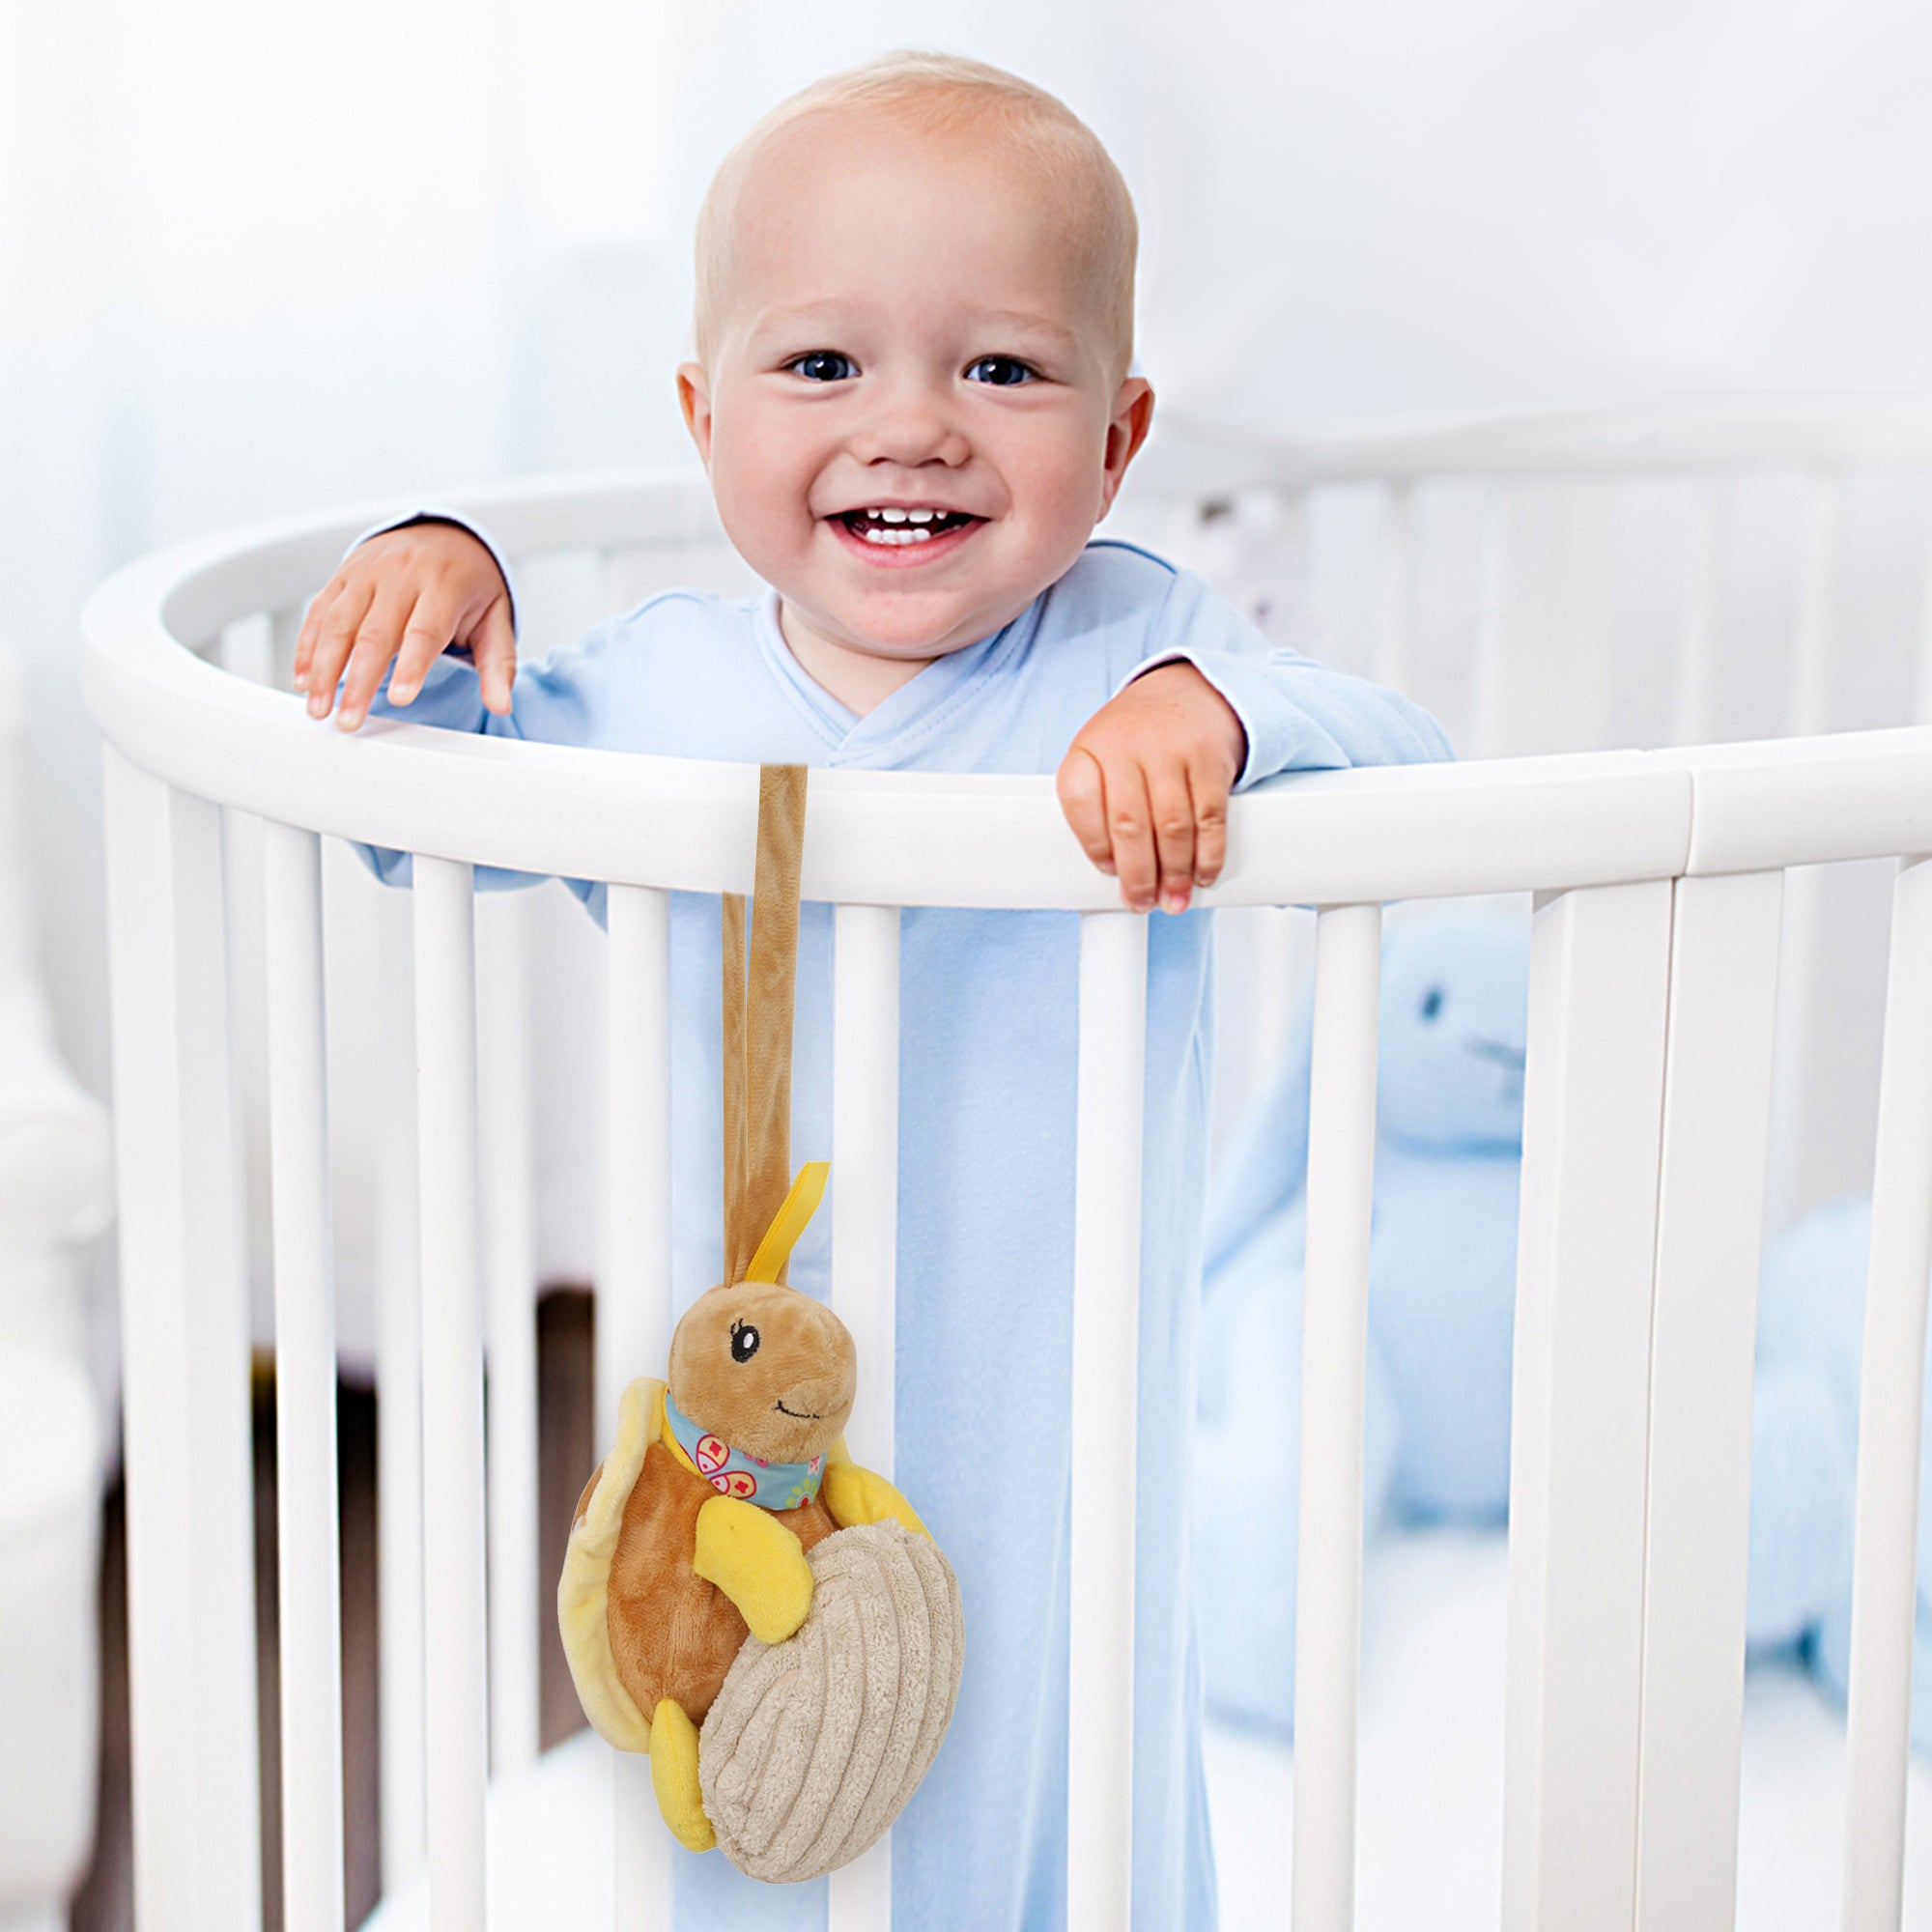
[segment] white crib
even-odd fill
[[[1899,1924],[1925,1281],[1932,1267],[1932,728],[1655,751],[1601,751],[1298,779],[1236,802],[1229,867],[1208,901],[1221,909],[1316,906],[1315,1150],[1310,1175],[1293,1923],[1344,1927],[1353,1918],[1360,1461],[1378,938],[1384,902],[1404,898],[1535,894],[1516,1366],[1503,1833],[1503,1923],[1683,1932],[1733,1921],[1754,1305],[1790,867],[1895,859],[1860,1473],[1844,1922]],[[534,1394],[526,1154],[515,1083],[479,1065],[472,867],[481,863],[611,883],[603,1156],[611,1174],[661,1177],[670,1123],[667,1003],[669,892],[749,885],[755,775],[746,768],[453,738],[389,724],[348,740],[258,680],[282,662],[302,604],[369,517],[362,509],[186,545],[127,569],[86,615],[89,703],[106,737],[113,1009],[123,1253],[136,1895],[142,1932],[260,1922],[248,1438],[248,1218],[228,1017],[256,911],[244,861],[260,842],[278,1424],[285,1925],[343,1923],[340,1657],[324,954],[324,839],[413,851],[420,1274],[399,1264],[384,1285],[378,1371],[384,1428],[384,1880],[399,1891],[419,1863],[438,1932],[485,1922],[485,1776],[523,1773],[534,1751]],[[1060,907],[1081,913],[1068,1924],[1127,1924],[1130,1845],[1133,1504],[1112,1482],[1110,1450],[1134,1381],[1145,935],[1062,827],[1049,780],[815,775],[804,892],[836,905],[835,1171],[868,1182],[841,1188],[833,1273],[864,1375],[853,1448],[891,1470],[898,907]],[[1773,463],[1813,478],[1813,531],[1796,688],[1828,644],[1841,478],[1878,467],[1932,467],[1932,419],[1792,412],[1682,420],[1602,418],[1170,459],[1170,535],[1249,518],[1268,547],[1327,491],[1367,493],[1381,537],[1377,669],[1403,677],[1414,633],[1418,504],[1437,482],[1505,503],[1532,480],[1690,477],[1716,502],[1732,475]],[[717,532],[700,483],[687,477],[570,480],[465,496],[514,557],[570,559],[561,601],[614,610],[647,585],[716,574]],[[659,1188],[611,1188],[599,1249],[599,1435],[608,1440],[616,1390],[668,1343],[668,1200]],[[666,1925],[669,1849],[644,1765],[611,1758],[615,1923]],[[1709,723],[1717,540],[1694,544],[1677,720],[1691,736]],[[890,1842],[836,1878],[833,1932],[890,1922]],[[1470,712],[1489,747],[1506,742],[1505,624],[1477,625]],[[1510,579],[1510,515],[1479,519],[1481,610],[1499,610]]]

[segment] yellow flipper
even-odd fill
[[[620,1405],[617,1438],[602,1464],[571,1532],[557,1590],[558,1624],[563,1646],[584,1712],[600,1734],[617,1748],[639,1752],[649,1749],[649,1722],[626,1690],[610,1639],[608,1602],[610,1576],[627,1504],[640,1473],[648,1446],[663,1435],[663,1382],[640,1378],[626,1387]]]
[[[827,1509],[841,1528],[872,1523],[888,1519],[897,1520],[907,1530],[931,1538],[922,1520],[893,1484],[877,1474],[846,1460],[828,1461],[820,1492]]]
[[[753,1634],[768,1644],[781,1642],[791,1635],[804,1621],[811,1604],[812,1577],[798,1536],[772,1514],[748,1501],[717,1495],[703,1504],[697,1515],[694,1567],[697,1575],[721,1588],[740,1611]]]
[[[680,1704],[668,1697],[660,1701],[651,1720],[649,1745],[653,1789],[666,1823],[679,1842],[694,1853],[711,1850],[718,1840],[702,1806],[698,1767],[698,1731]]]

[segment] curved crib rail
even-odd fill
[[[1882,684],[1887,721],[1932,722],[1932,397],[1686,397],[1639,405],[1370,424],[1268,439],[1167,412],[1165,432],[1128,484],[1161,481],[1147,506],[1165,545],[1226,582],[1259,618],[1299,642],[1304,632],[1336,639],[1317,651],[1431,702],[1464,756],[1631,744],[1702,746],[1723,737],[1808,738],[1833,729],[1849,695],[1868,708]],[[1788,1219],[1832,1164],[1816,1105],[1832,1072],[1814,1051],[1836,949],[1822,874],[1801,869],[1788,878],[1782,933],[1769,1201],[1774,1225]],[[1236,925],[1223,992],[1252,1005],[1252,987],[1301,978],[1306,966],[1306,930],[1265,916]],[[1249,1015],[1256,1051],[1221,1072],[1233,1112],[1280,1051],[1275,1020],[1264,1007]]]
[[[1392,425],[1361,425],[1264,441],[1169,411],[1166,425],[1176,430],[1169,482],[1208,493],[1260,484],[1285,489],[1318,487],[1348,481],[1414,483],[1455,477],[1605,476],[1720,472],[1762,467],[1833,469],[1923,469],[1932,459],[1932,398],[1747,396],[1690,397],[1645,405],[1481,413]]]
[[[1379,909],[1388,898],[1533,890],[1533,953],[1514,1407],[1505,1923],[1648,1930],[1727,1922],[1734,1878],[1753,1321],[1783,869],[1791,864],[1894,855],[1898,875],[1861,1469],[1848,1921],[1896,1925],[1916,1520],[1918,1384],[1932,1228],[1918,1179],[1932,1154],[1932,1049],[1914,1003],[1931,969],[1932,731],[1300,778],[1236,801],[1231,859],[1207,904],[1316,904],[1316,1147],[1310,1177],[1293,1921],[1303,1928],[1351,1922],[1363,1356]],[[349,738],[194,654],[262,611],[284,612],[309,593],[364,515],[270,526],[182,548],[133,565],[104,585],[86,612],[88,700],[107,739],[110,940],[123,1228],[137,1888],[143,1928],[256,1924],[254,1715],[240,1192],[224,1024],[223,810],[267,820],[281,1432],[283,1813],[287,1923],[331,1929],[342,1921],[339,1653],[320,974],[319,838],[354,838],[416,853],[418,1138],[421,1151],[421,1483],[428,1646],[423,1772],[434,1923],[482,1925],[488,1683],[472,869],[478,863],[610,883],[611,1032],[607,1156],[614,1174],[662,1176],[668,1143],[668,894],[749,887],[756,774],[750,768],[467,739],[399,724]],[[906,905],[1060,907],[1082,915],[1073,1415],[1069,1924],[1123,1928],[1130,1893],[1133,1498],[1120,1495],[1106,1453],[1135,1378],[1145,922],[1122,911],[1064,828],[1047,780],[815,774],[806,895],[837,905],[835,1151],[841,1168],[873,1176],[835,1227],[840,1294],[874,1378],[892,1361],[897,909]],[[702,497],[684,479],[598,479],[475,493],[460,502],[487,518],[510,553],[692,540],[710,528]],[[670,1333],[667,1195],[611,1188],[600,1287],[600,1407],[617,1370],[663,1355]],[[617,1893],[632,1923],[663,1923],[668,1869],[645,1770],[620,1761],[614,1798]],[[889,1851],[842,1875],[835,1932],[890,1920]],[[859,1410],[873,1430],[893,1412],[876,1387]],[[889,1435],[860,1445],[890,1468]]]

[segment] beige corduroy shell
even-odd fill
[[[705,1720],[700,1737],[699,1773],[705,1811],[730,1862],[762,1882],[796,1882],[822,1875],[859,1856],[888,1829],[922,1778],[945,1736],[955,1702],[963,1660],[963,1616],[954,1574],[935,1543],[889,1520],[834,1532],[809,1553],[814,1583],[811,1608],[800,1630],[778,1646],[748,1637]]]

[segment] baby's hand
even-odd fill
[[[1245,731],[1233,708],[1192,665],[1177,661],[1143,674],[1089,720],[1074,739],[1057,774],[1057,790],[1065,817],[1088,855],[1102,872],[1119,875],[1123,902],[1133,911],[1150,911],[1157,902],[1173,914],[1185,909],[1195,886],[1211,886],[1225,863],[1227,797],[1246,759]]]
[[[397,661],[387,695],[397,705],[412,702],[431,664],[451,643],[469,649],[477,668],[484,704],[500,715],[509,712],[517,658],[508,588],[488,548],[469,532],[449,523],[417,523],[383,533],[356,547],[309,607],[295,648],[294,684],[308,693],[308,712],[317,719],[327,716],[341,681],[340,727],[352,731],[362,722],[391,660]]]

